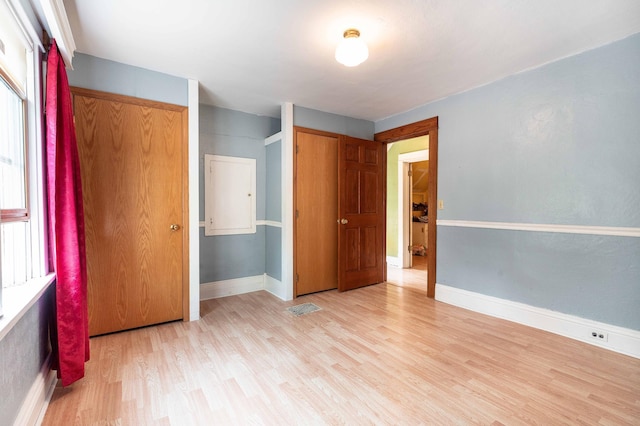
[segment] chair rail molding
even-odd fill
[[[575,234],[600,235],[630,237],[640,237],[640,228],[628,227],[612,227],[594,226],[572,225],[542,224],[501,222],[477,221],[453,220],[437,220],[437,226],[464,227],[486,229],[514,230],[519,231],[549,232],[556,233],[570,233]]]

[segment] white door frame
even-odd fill
[[[429,160],[429,149],[399,154],[398,159],[398,260],[402,268],[411,268],[411,258],[408,248],[410,241],[410,235],[412,223],[412,211],[411,204],[412,194],[408,172],[410,163]]]

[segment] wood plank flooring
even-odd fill
[[[413,256],[412,264],[412,268],[397,268],[389,266],[387,269],[387,282],[399,286],[414,289],[426,293],[428,288],[427,281],[427,256]]]
[[[344,293],[332,291],[304,296],[286,303],[264,291],[202,302],[202,319],[197,322],[175,322],[91,339],[92,356],[84,379],[69,387],[56,389],[44,419],[43,425],[194,425],[261,424],[269,425],[320,424],[481,424],[485,425],[640,424],[640,360],[531,328],[457,308],[427,298],[423,292],[384,283]],[[289,306],[308,302],[314,303],[323,309],[297,318],[285,310]]]

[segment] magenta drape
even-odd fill
[[[55,314],[52,341],[55,368],[64,387],[84,377],[84,364],[89,358],[86,258],[85,253],[84,219],[79,161],[73,116],[70,91],[64,63],[56,44],[53,40],[48,56],[46,98],[46,154],[50,255],[51,261],[56,273]]]

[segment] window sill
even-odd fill
[[[4,315],[0,319],[0,341],[6,336],[12,328],[35,303],[55,280],[55,274],[51,273],[46,276],[30,280],[28,283],[18,286],[6,288],[2,289],[2,302]]]

